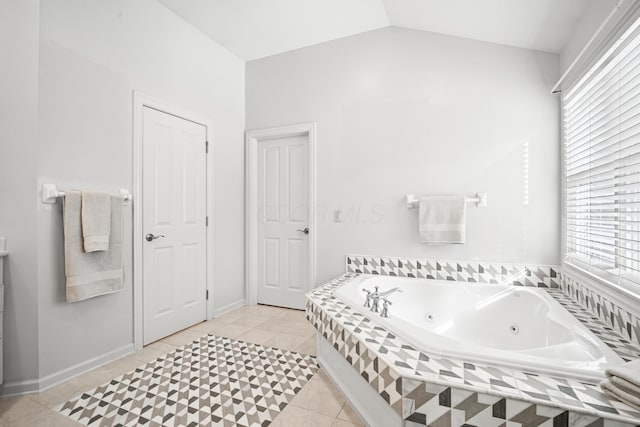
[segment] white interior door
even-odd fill
[[[309,230],[309,146],[308,134],[263,140],[258,141],[258,160],[257,164],[258,190],[257,252],[258,257],[257,288],[257,303],[301,309],[305,306],[305,294],[309,289],[309,233],[315,230]]]
[[[144,106],[142,144],[143,166],[143,211],[142,230],[144,234],[143,253],[143,343],[147,344],[204,320],[206,316],[206,131],[205,126],[165,113]]]

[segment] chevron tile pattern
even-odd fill
[[[573,299],[588,310],[599,319],[636,346],[640,346],[640,317],[638,317],[638,313],[634,314],[617,305],[580,282],[568,272],[562,277],[561,284],[562,290]]]
[[[348,273],[318,288],[308,295],[306,317],[321,334],[386,401],[406,420],[407,426],[555,426],[630,426],[640,423],[640,413],[619,402],[609,400],[596,385],[577,381],[489,366],[423,353],[333,296],[336,289],[356,277],[358,273]],[[639,353],[637,347],[624,345],[624,339],[587,312],[559,289],[549,287],[548,291],[591,329],[602,335],[612,335],[608,342],[619,354],[631,357]]]
[[[575,317],[588,327],[596,336],[610,347],[623,359],[627,361],[640,358],[640,345],[634,340],[629,339],[625,328],[614,328],[602,318],[597,316],[593,311],[586,309],[572,297],[561,290],[554,289],[547,291]],[[607,320],[611,317],[606,316]]]
[[[569,411],[558,408],[549,408],[513,399],[508,399],[498,396],[480,393],[454,388],[444,385],[436,385],[409,380],[404,382],[406,414],[405,415],[406,425],[411,427],[422,426],[503,426],[507,425],[516,426],[535,426],[539,425],[558,426],[568,426]]]
[[[201,338],[168,354],[81,395],[55,408],[59,412],[80,423],[91,426],[143,426],[267,426],[313,376],[318,368],[314,357],[226,338],[206,335]]]
[[[499,263],[449,261],[392,257],[382,257],[363,255],[346,255],[346,273],[377,274],[392,276],[411,277],[436,280],[443,280],[482,283],[501,283],[536,287],[559,288],[560,284],[559,266],[533,266]]]

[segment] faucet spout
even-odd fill
[[[393,288],[383,292],[377,293],[376,297],[377,296],[379,298],[383,298],[388,296],[396,292],[400,292],[401,294],[402,290],[398,287],[395,287]]]

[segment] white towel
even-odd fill
[[[419,204],[419,234],[422,242],[432,244],[461,244],[465,243],[466,231],[466,206],[465,197],[461,196],[446,196],[444,197],[432,197],[420,199]]]
[[[112,293],[123,289],[122,243],[123,238],[122,215],[122,196],[111,196],[111,221],[108,250],[88,253],[84,251],[81,227],[81,193],[77,191],[67,191],[65,195],[63,216],[64,222],[64,236],[66,287],[66,297],[69,302],[84,300],[95,296]]]
[[[111,196],[103,192],[92,192],[82,191],[82,198],[81,206],[82,218],[82,232],[85,252],[105,251],[109,249],[109,238],[111,223]]]

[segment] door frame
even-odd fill
[[[199,124],[206,128],[206,139],[209,146],[206,157],[206,214],[209,218],[209,222],[206,228],[206,287],[209,298],[206,302],[206,319],[212,318],[213,314],[214,291],[213,238],[214,219],[213,184],[213,161],[212,149],[214,142],[214,133],[213,120],[205,116],[168,103],[134,90],[133,95],[133,192],[134,196],[133,211],[133,324],[134,346],[136,351],[143,347],[143,330],[144,317],[143,294],[143,228],[143,208],[142,204],[143,196],[142,188],[143,182],[142,172],[143,164],[142,140],[143,136],[143,109],[147,107],[173,116]]]
[[[316,238],[317,232],[316,209],[316,149],[317,127],[315,122],[248,131],[245,138],[245,207],[245,227],[246,231],[245,242],[245,288],[248,306],[257,304],[258,245],[258,142],[265,140],[295,136],[307,136],[309,145],[309,225],[311,232],[308,239],[309,249],[309,288],[306,292],[311,291],[316,286]]]

